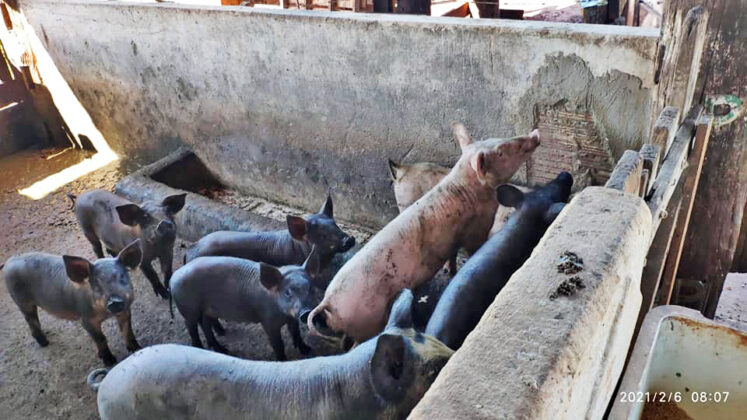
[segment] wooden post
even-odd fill
[[[667,209],[668,217],[663,220],[656,233],[647,257],[641,280],[641,287],[642,299],[641,310],[637,324],[636,330],[637,332],[647,312],[653,308],[656,299],[657,293],[660,287],[668,288],[670,286],[660,283],[663,275],[665,265],[672,241],[675,226],[680,213],[681,201],[681,189],[679,188],[674,193]]]
[[[677,186],[682,173],[687,165],[687,156],[689,151],[695,128],[695,120],[699,115],[700,107],[692,109],[677,131],[675,138],[662,164],[658,175],[652,186],[651,196],[648,202],[653,218],[654,231],[656,231],[663,218],[666,217],[666,209]]]
[[[658,77],[657,95],[654,101],[654,109],[659,109],[666,105],[673,106],[686,111],[690,109],[694,99],[703,50],[706,43],[708,15],[707,11],[701,6],[687,8],[683,4],[678,8],[668,9],[669,14],[664,16],[662,27],[662,35],[659,48],[663,48],[663,55],[657,69]],[[700,98],[695,98],[696,103]],[[671,2],[677,4],[677,0]]]
[[[411,14],[415,14],[430,15],[430,0],[398,0],[396,8],[396,13]]]
[[[620,190],[630,194],[638,195],[640,190],[641,176],[643,166],[643,162],[639,153],[632,150],[626,150],[618,162],[604,187]]]
[[[730,271],[733,272],[742,273],[747,272],[747,201],[745,201],[745,205],[742,214],[741,233],[737,236],[739,237],[738,244]]]
[[[607,18],[608,22],[614,22],[620,15],[620,6],[621,0],[608,0],[607,11]]]
[[[700,77],[696,94],[706,104],[711,104],[709,111],[714,114],[714,125],[694,206],[691,225],[688,230],[678,277],[705,281],[710,290],[704,313],[710,317],[714,315],[725,277],[731,267],[737,246],[743,218],[739,216],[747,199],[747,171],[744,166],[747,159],[747,139],[745,135],[745,121],[741,113],[743,105],[733,108],[714,105],[722,101],[744,104],[747,100],[747,68],[744,64],[744,59],[747,55],[747,25],[744,20],[747,15],[747,1],[724,0],[692,1],[703,5],[709,15],[707,45],[702,59]]]
[[[696,124],[696,132],[693,150],[688,160],[688,167],[683,175],[682,186],[682,202],[681,213],[675,226],[671,247],[668,256],[661,282],[661,304],[670,304],[673,289],[676,282],[676,275],[681,259],[684,242],[691,216],[693,204],[697,193],[703,162],[708,145],[712,126],[712,119],[710,115],[703,115]]]
[[[394,9],[393,8],[393,0],[373,0],[373,9],[374,13],[393,13]]]
[[[654,124],[652,131],[651,144],[660,147],[662,156],[666,156],[673,141],[680,119],[680,110],[676,107],[666,106],[661,112]]]
[[[638,24],[636,21],[637,14],[637,10],[640,6],[638,4],[639,0],[627,0],[626,19],[626,26],[637,26]]]
[[[647,197],[652,185],[658,174],[661,152],[661,147],[651,144],[644,144],[640,150],[639,154],[643,162],[643,169],[646,174],[646,178],[645,182],[642,182],[641,197]]]
[[[596,24],[606,24],[608,21],[608,5],[606,4],[601,5],[586,7],[582,8],[582,19],[583,23]]]

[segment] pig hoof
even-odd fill
[[[48,339],[44,336],[37,336],[33,337],[35,338],[37,342],[41,347],[45,347],[49,345]]]
[[[105,366],[110,367],[116,364],[116,358],[110,353],[111,354],[106,354],[101,357],[102,360]]]
[[[170,295],[169,291],[164,288],[160,288],[156,289],[154,287],[154,293],[162,298],[166,300],[169,299]]]

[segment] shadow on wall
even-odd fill
[[[47,177],[18,192],[33,199],[38,199],[82,176],[118,159],[108,144],[59,72],[48,53],[18,7],[17,1],[3,0],[0,4],[4,26],[0,31],[0,51],[2,55],[0,63],[0,131],[7,134],[0,137],[0,157],[30,147],[56,147],[81,149],[95,153],[88,158]]]

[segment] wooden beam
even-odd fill
[[[430,8],[431,4],[430,0],[398,0],[396,6],[396,13],[405,14],[411,14],[430,15],[431,11]]]
[[[393,1],[391,0],[373,0],[373,9],[374,13],[394,13]]]
[[[693,0],[671,0],[667,5],[662,23],[662,33],[660,44],[663,54],[657,62],[656,72],[658,79],[653,105],[654,110],[661,109],[664,105],[673,106],[685,111],[689,110],[693,103],[697,103],[700,97],[696,94],[702,57],[707,38],[707,27],[709,14],[705,8]]]
[[[656,146],[660,147],[662,156],[666,156],[672,143],[680,120],[680,109],[676,107],[668,106],[661,111],[654,124],[652,131],[651,139],[650,143]]]
[[[695,129],[695,122],[700,112],[700,108],[698,107],[692,109],[688,116],[683,122],[675,134],[675,138],[661,166],[659,173],[652,186],[651,195],[648,202],[653,218],[654,231],[656,231],[663,218],[666,217],[666,209],[683,171],[687,164],[687,157],[693,137]]]
[[[626,17],[626,26],[636,26],[635,18],[639,0],[627,0]]]
[[[627,193],[638,195],[640,190],[641,175],[643,167],[643,161],[640,156],[639,152],[631,150],[626,150],[618,162],[604,187],[620,190]]]
[[[478,0],[474,2],[476,7],[479,11],[479,18],[483,19],[490,18],[499,18],[500,14],[499,0]]]
[[[721,0],[700,1],[709,13],[707,47],[702,59],[700,77],[696,91],[696,97],[704,98],[714,116],[714,129],[711,137],[692,217],[692,223],[688,230],[680,271],[677,277],[704,280],[710,289],[704,315],[714,316],[725,277],[730,270],[737,246],[743,218],[738,217],[747,199],[747,172],[743,163],[747,160],[747,135],[743,111],[737,107],[730,109],[712,106],[720,100],[730,99],[733,103],[747,104],[747,68],[744,64],[744,59],[747,55],[747,26],[744,22],[747,11],[747,1]]]
[[[645,182],[642,181],[641,197],[645,197],[648,195],[652,185],[658,174],[660,162],[661,151],[661,147],[651,144],[644,144],[639,153],[643,162],[643,170],[645,173]]]
[[[500,19],[519,20],[524,20],[524,10],[520,9],[504,9],[500,8],[498,12]]]
[[[607,13],[608,13],[607,18],[608,22],[612,22],[616,20],[620,15],[620,6],[621,0],[608,0]]]
[[[747,201],[746,199],[742,213],[741,231],[738,236],[739,239],[735,254],[731,267],[731,272],[742,273],[747,272]],[[739,215],[735,213],[735,217],[739,217]]]
[[[594,24],[606,24],[608,21],[608,7],[607,3],[602,5],[598,5],[587,7],[582,8],[582,19],[583,23]]]
[[[666,289],[662,287],[661,302],[669,304],[671,300],[673,288],[678,270],[693,206],[701,174],[703,162],[709,141],[712,127],[712,116],[703,114],[696,123],[696,132],[693,150],[688,160],[688,167],[683,176],[681,213],[675,226],[671,248],[667,258],[661,283],[667,285]]]
[[[681,201],[681,188],[677,188],[667,209],[668,217],[663,220],[656,233],[653,241],[648,253],[641,280],[641,287],[642,299],[641,310],[635,331],[638,331],[645,316],[653,307],[656,299],[657,293],[660,287],[667,288],[671,286],[661,284],[661,280],[665,265],[672,241],[675,226],[680,212]]]

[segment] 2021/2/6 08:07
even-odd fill
[[[640,391],[636,392],[619,392],[620,401],[624,403],[627,402],[631,403],[646,402],[673,402],[677,403],[682,401],[682,392],[644,392]],[[694,392],[690,393],[690,398],[693,403],[706,403],[710,402],[721,403],[725,403],[728,399],[729,395],[729,391],[717,392],[707,392]]]

